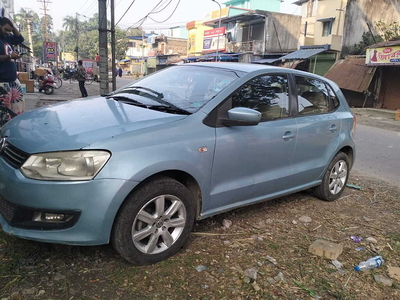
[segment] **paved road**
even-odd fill
[[[358,124],[356,130],[355,139],[357,154],[354,170],[359,171],[365,174],[376,178],[379,180],[384,180],[395,184],[400,185],[400,132],[398,131],[387,130],[370,126]]]

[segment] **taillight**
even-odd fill
[[[356,127],[356,116],[353,116],[353,127],[351,131],[351,134],[354,139]]]

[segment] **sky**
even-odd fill
[[[157,23],[149,19],[144,22],[142,26],[145,30],[154,30],[182,25],[194,20],[203,20],[206,14],[214,10],[219,10],[218,4],[210,0],[161,0],[164,3],[170,3],[165,9],[158,13],[149,15],[157,22],[166,21],[162,23]],[[93,16],[93,14],[98,12],[98,0],[46,0],[52,3],[47,4],[48,12],[53,18],[54,30],[62,30],[63,18],[67,16],[71,16],[75,17],[77,12],[80,20],[82,21]],[[119,27],[123,29],[136,24],[141,19],[149,13],[160,1],[160,0],[115,0],[115,20]],[[41,16],[43,15],[42,4],[36,0],[15,0],[14,5],[15,14],[19,12],[20,8],[30,8],[36,12]],[[300,6],[290,4],[296,0],[284,0],[281,4],[281,12],[291,14],[300,14]],[[133,4],[129,10],[121,20],[121,18],[133,1]],[[162,5],[156,10],[160,10],[166,5]],[[219,1],[222,7],[225,0]],[[108,5],[108,13],[111,12]]]

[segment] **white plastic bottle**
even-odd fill
[[[377,256],[370,258],[367,260],[359,263],[359,265],[354,267],[355,270],[358,271],[362,271],[374,268],[381,266],[384,262],[383,258],[380,256]]]

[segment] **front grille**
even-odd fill
[[[7,222],[11,222],[14,216],[16,211],[16,207],[4,199],[0,196],[0,213],[4,218]]]
[[[30,156],[29,154],[17,148],[8,142],[6,141],[0,153],[0,156],[8,163],[15,168],[20,168]]]

